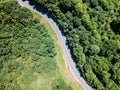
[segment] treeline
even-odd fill
[[[119,90],[120,88],[120,1],[118,0],[32,0],[34,1],[45,7],[57,20],[62,27],[65,35],[67,39],[68,43],[69,46],[74,59],[77,64],[77,66],[85,79],[94,89],[101,90]]]
[[[34,17],[32,13],[26,8],[20,6],[17,2],[13,0],[9,1],[1,0],[0,3],[0,90],[39,90],[35,88],[39,88],[41,90],[50,88],[53,90],[56,88],[60,89],[65,90],[68,88],[72,89],[71,87],[66,84],[66,83],[59,75],[58,67],[55,60],[56,51],[55,50],[55,46],[51,37],[48,32],[47,27],[46,29],[45,25],[41,24],[39,19]],[[37,87],[34,83],[36,79],[36,82],[43,83],[47,81],[46,79],[48,79],[49,80],[49,84],[47,82],[48,87],[46,87],[46,84],[42,86],[40,83]],[[54,74],[54,81],[51,80],[48,78],[53,78],[53,74]],[[57,79],[60,78],[62,80],[56,81],[56,77],[57,75]],[[64,83],[64,89],[62,89],[62,83]],[[55,81],[58,84],[54,84],[54,82]],[[40,81],[38,81],[40,77],[41,77]],[[49,86],[50,83],[51,86]]]

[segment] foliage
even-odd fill
[[[69,86],[67,86],[67,85],[62,78],[57,78],[59,79],[54,80],[52,84],[52,90],[71,90],[73,89]],[[59,81],[59,82],[58,83],[58,81]]]
[[[59,74],[59,70],[55,59],[56,52],[54,43],[52,42],[53,40],[48,32],[49,30],[41,23],[40,23],[38,18],[34,18],[33,14],[27,8],[21,7],[20,7],[16,1],[11,0],[9,1],[2,1],[0,4],[0,90],[40,90],[47,89],[51,87],[52,89],[52,80],[53,76],[56,81],[56,77],[60,77],[63,83],[67,85],[63,88],[69,87],[65,81],[63,80]],[[57,81],[55,82],[59,84],[57,85],[61,85],[61,82]],[[38,85],[37,84],[33,85],[33,84],[37,82],[42,83]],[[42,86],[42,84],[46,84],[47,82],[48,87],[45,85]],[[71,90],[73,89],[70,86]],[[53,75],[54,72],[54,77]],[[49,80],[49,85],[48,83]]]
[[[120,35],[120,17],[119,19],[120,13],[120,1],[118,0],[55,0],[54,3],[48,2],[49,0],[45,0],[47,2],[43,2],[44,0],[33,0],[43,6],[56,18],[59,23],[63,28],[64,35],[66,36],[70,49],[75,61],[82,72],[83,76],[88,82],[91,86],[98,90],[100,89],[109,90],[119,90],[120,88],[120,77],[119,72],[120,68],[118,67],[120,62]]]

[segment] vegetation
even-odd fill
[[[33,0],[43,6],[57,19],[58,23],[62,26],[65,37],[66,36],[68,43],[70,49],[74,59],[77,64],[77,66],[80,70],[81,71],[83,76],[86,80],[94,89],[101,90],[119,90],[120,88],[120,1],[118,0]]]
[[[27,9],[18,5],[16,1],[12,0],[1,0],[0,3],[0,90],[56,90],[56,88],[59,90],[73,90],[73,86],[72,86],[65,81],[61,75],[59,68],[57,63],[56,56],[57,53],[55,49],[56,47],[54,43],[52,38],[48,31],[49,31],[44,24],[41,23],[38,18],[35,17],[32,12],[31,12]]]

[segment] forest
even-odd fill
[[[57,20],[59,24],[62,28],[62,30],[67,39],[67,42],[71,51],[73,58],[77,65],[77,67],[82,74],[82,75],[85,79],[94,89],[99,90],[120,90],[120,0],[34,0],[32,1],[36,2],[47,9]]]
[[[48,29],[44,26],[46,25],[42,24],[38,18],[34,17],[32,12],[26,8],[22,7],[14,0],[0,0],[0,90],[57,90],[55,89],[62,90],[72,90],[72,87],[67,84],[60,75],[59,69],[56,62],[55,58],[56,54],[55,47],[53,40],[48,32]],[[47,82],[47,86],[46,88],[46,84]]]

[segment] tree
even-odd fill
[[[73,5],[71,1],[72,0],[60,0],[60,5],[63,11],[66,10],[64,11],[71,10],[72,9],[72,5]]]
[[[100,47],[96,45],[90,45],[88,49],[88,54],[91,55],[97,55],[100,51]]]
[[[110,56],[115,53],[116,53],[117,49],[118,49],[118,45],[116,41],[111,39],[109,40],[104,41],[102,45],[101,44],[101,48],[100,55],[106,56]]]
[[[81,20],[77,17],[74,17],[72,23],[73,21],[73,26],[74,28],[78,28],[81,24]]]
[[[83,53],[83,49],[80,45],[76,48],[73,48],[73,54],[74,52],[76,62],[78,62],[79,66],[81,66],[82,67],[86,62],[85,54]]]
[[[115,63],[112,69],[112,73],[111,71],[112,75],[112,78],[119,86],[120,82],[120,71],[119,66],[120,68],[120,63],[118,62],[116,63]]]

